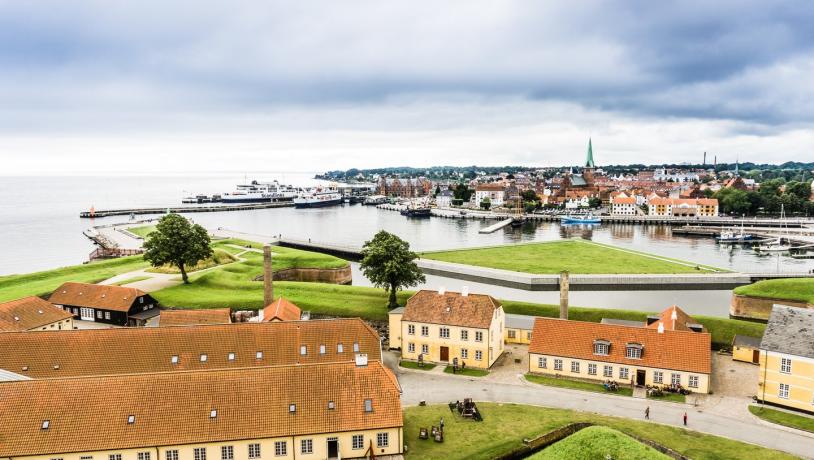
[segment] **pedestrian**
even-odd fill
[[[686,411],[683,416],[683,422],[684,426],[687,426],[687,421],[688,417]]]
[[[444,430],[444,421],[443,417],[441,417],[440,422],[440,428],[443,433]]]
[[[645,410],[645,419],[649,420],[650,418],[650,408],[648,405]]]

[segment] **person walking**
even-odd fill
[[[650,408],[648,405],[645,410],[645,419],[648,420],[650,419]]]
[[[444,421],[443,417],[441,417],[440,422],[440,429],[443,433],[444,429]]]
[[[686,412],[685,412],[683,416],[683,422],[684,426],[687,426],[687,422],[688,416]]]

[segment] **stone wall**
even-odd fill
[[[767,321],[774,304],[779,304],[796,307],[807,308],[813,308],[808,302],[793,301],[782,299],[756,297],[733,294],[732,296],[729,313],[731,317],[741,319],[752,320]]]
[[[351,284],[352,280],[352,271],[350,266],[337,269],[298,268],[286,269],[274,272],[274,281],[288,281],[313,282],[335,284]],[[263,281],[262,275],[255,278],[255,281]]]

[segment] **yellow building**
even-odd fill
[[[526,315],[510,314],[505,314],[506,322],[504,336],[504,341],[507,343],[520,344],[531,344],[532,333],[535,317]]]
[[[564,320],[551,318],[536,318],[529,353],[529,372],[533,373],[588,380],[603,381],[612,380],[622,384],[663,386],[678,384],[694,392],[708,393],[710,386],[711,362],[711,337],[709,333],[666,329],[661,322],[656,328]]]
[[[774,305],[760,345],[760,366],[758,388],[758,398],[765,402],[814,413],[814,309],[811,309]]]
[[[19,381],[0,384],[0,412],[4,415],[0,428],[0,460],[52,460],[227,460],[361,458],[371,452],[381,459],[402,454],[404,442],[400,389],[395,376],[378,361],[368,362],[358,355],[355,362],[183,372],[175,372]]]
[[[38,331],[57,330],[73,330],[73,315],[38,297],[32,296],[7,302],[0,304],[0,332]]]
[[[500,357],[504,350],[504,338],[505,314],[501,305],[497,300],[488,295],[422,290],[409,299],[404,309],[392,312],[389,319],[390,329],[390,348],[401,349],[402,360],[418,361],[420,356],[423,361],[444,364],[452,364],[456,361],[469,367],[487,369]]]
[[[733,339],[732,348],[733,360],[757,364],[760,362],[759,355],[760,357],[759,348],[761,339],[753,337],[739,335],[735,335]]]

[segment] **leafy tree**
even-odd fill
[[[480,203],[480,207],[484,209],[485,210],[489,210],[491,205],[491,200],[489,197],[485,197]]]
[[[453,194],[454,198],[462,200],[464,202],[468,202],[472,195],[473,191],[469,189],[469,187],[462,183],[458,183],[454,189]]]
[[[809,200],[811,193],[810,182],[805,182],[791,181],[786,184],[785,193],[793,195],[797,197],[802,200]]]
[[[427,280],[414,261],[418,258],[416,253],[410,251],[409,244],[393,234],[382,230],[376,234],[372,240],[365,242],[362,251],[363,259],[359,265],[365,276],[377,287],[386,289],[389,293],[389,308],[394,308],[398,306],[396,295],[397,291],[406,287],[412,287]]]
[[[210,246],[210,239],[206,230],[200,225],[193,225],[185,218],[177,214],[169,214],[161,218],[155,230],[144,243],[144,259],[149,262],[155,267],[168,264],[178,267],[184,283],[190,283],[185,269],[186,265],[194,265],[214,254]]]
[[[536,201],[540,201],[539,197],[535,191],[530,189],[528,189],[523,191],[520,195],[523,200],[528,202],[531,201],[531,202]]]
[[[596,197],[589,199],[589,207],[592,208],[597,208],[601,207],[602,203],[601,199]]]

